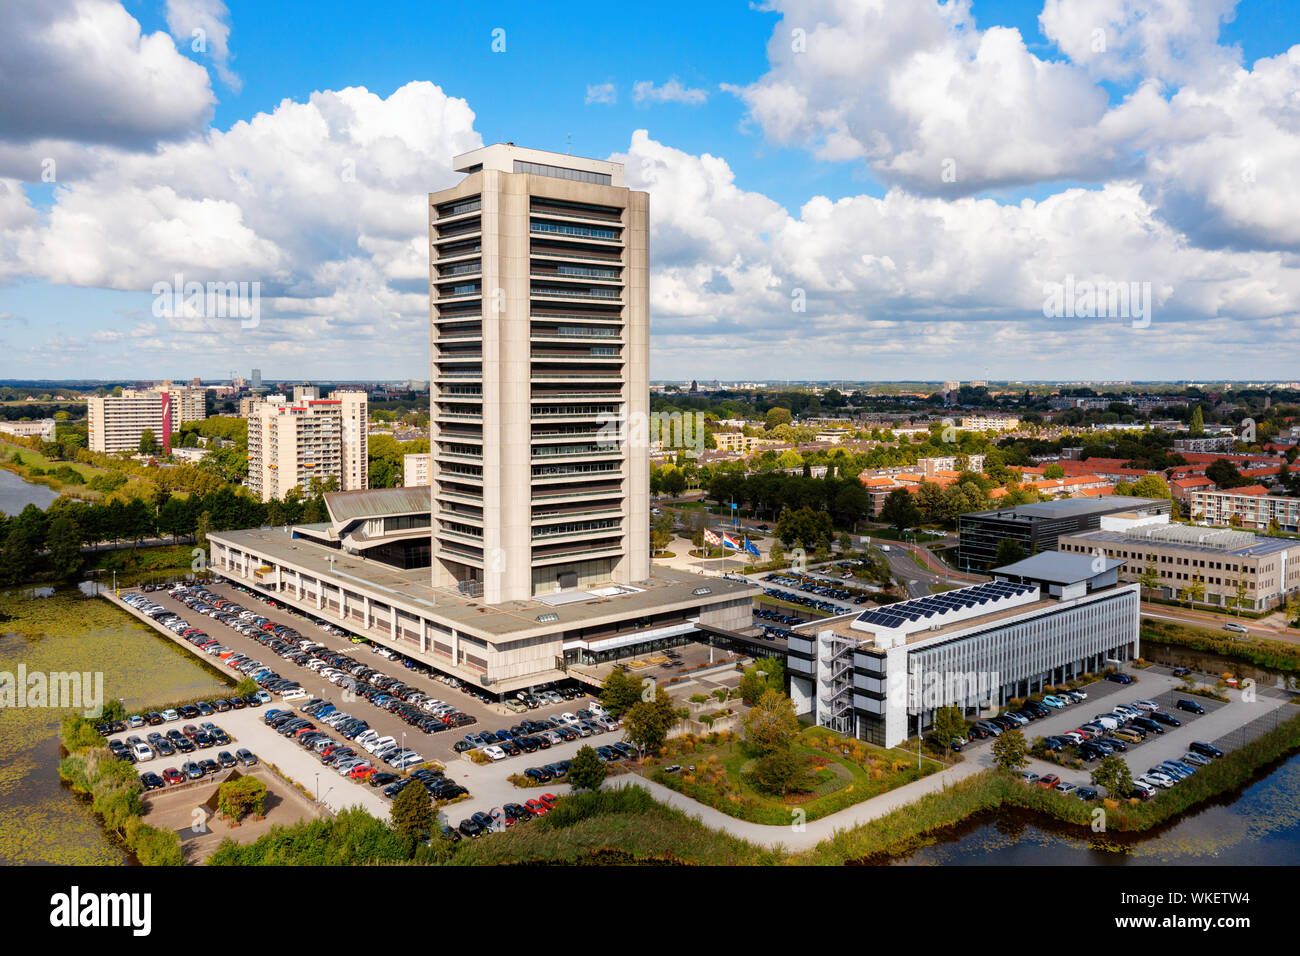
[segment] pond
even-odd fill
[[[102,672],[104,699],[122,699],[129,710],[144,703],[158,703],[207,695],[227,686],[185,652],[111,604],[75,587],[46,588],[0,591],[0,670],[16,675],[21,664],[27,672],[84,671]],[[58,776],[60,718],[70,711],[46,708],[0,707],[0,864],[113,864],[126,862],[126,854],[106,838],[97,820],[86,804],[63,786]]]
[[[17,515],[29,504],[33,504],[43,511],[60,495],[46,485],[26,481],[21,476],[0,468],[0,511],[10,516]]]

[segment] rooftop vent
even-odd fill
[[[536,620],[539,623],[551,623],[559,620],[559,614],[552,612],[545,612],[537,615]]]
[[[693,589],[692,594],[698,596],[703,595],[707,595],[712,593],[711,587],[707,586],[701,586]]]

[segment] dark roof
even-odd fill
[[[997,509],[969,513],[960,517],[978,518],[982,517],[1024,521],[1146,509],[1163,502],[1168,508],[1169,504],[1166,499],[1154,499],[1112,495],[1101,498],[1068,498],[1021,505],[1013,508]]]
[[[1045,551],[1008,565],[992,569],[991,573],[996,576],[1007,576],[1059,584],[1070,584],[1088,580],[1124,564],[1123,560],[1106,558],[1092,555]]]

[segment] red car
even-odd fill
[[[377,768],[373,766],[361,765],[352,769],[349,774],[350,779],[361,781],[367,780],[377,772]]]
[[[1035,782],[1037,786],[1047,789],[1056,787],[1060,782],[1059,776],[1050,773],[1042,776]]]
[[[184,777],[175,767],[169,767],[162,771],[161,775],[166,784],[171,785],[176,785],[184,782]]]
[[[544,794],[538,799],[541,804],[545,806],[548,810],[553,808],[558,799],[557,795],[547,792],[549,793]]]
[[[550,808],[545,804],[539,800],[535,799],[526,800],[525,806],[536,816],[541,816],[548,812]]]

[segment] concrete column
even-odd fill
[[[363,623],[366,628],[370,628],[373,622],[372,617],[372,608],[369,596],[363,596]]]
[[[459,634],[457,630],[452,629],[451,636],[451,652],[453,663],[459,663]]]
[[[397,616],[398,612],[396,606],[394,605],[390,607],[390,637],[395,643],[397,639]]]
[[[316,608],[320,611],[323,607],[323,582],[318,578],[316,582]]]
[[[420,618],[420,648],[422,652],[427,652],[429,648],[429,623],[425,618]]]

